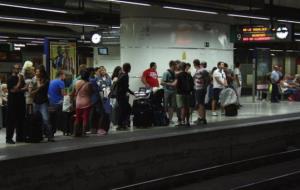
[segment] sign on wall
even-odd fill
[[[76,62],[77,51],[76,50],[76,42],[62,41],[51,41],[49,42],[50,50],[50,73],[51,79],[54,79],[56,74],[58,70],[65,70],[70,72],[74,75],[77,71]]]
[[[292,41],[292,28],[290,24],[276,24],[272,27],[271,27],[267,25],[252,25],[248,26],[244,25],[237,25],[231,26],[231,42],[238,43],[260,42],[283,42]]]

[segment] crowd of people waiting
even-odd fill
[[[62,128],[62,121],[68,120],[67,126],[71,125],[73,136],[84,136],[87,131],[100,135],[104,135],[108,132],[111,121],[117,125],[117,130],[127,130],[130,126],[131,105],[129,103],[129,94],[134,96],[134,92],[129,89],[129,74],[131,70],[131,64],[125,63],[122,67],[117,66],[110,77],[106,71],[105,67],[92,68],[88,68],[84,65],[79,65],[79,75],[75,78],[65,71],[62,70],[56,71],[56,79],[50,80],[43,65],[37,66],[35,68],[31,65],[22,68],[19,64],[14,65],[11,76],[7,79],[7,84],[2,84],[1,89],[1,102],[7,109],[6,118],[6,144],[12,144],[16,143],[13,139],[14,132],[16,129],[16,142],[25,142],[27,137],[26,120],[28,116],[39,112],[43,122],[43,133],[49,142],[54,142],[54,134],[57,130]],[[164,99],[163,103],[169,122],[174,125],[173,116],[176,112],[178,119],[178,126],[190,126],[190,112],[196,109],[198,113],[198,118],[195,124],[207,124],[206,115],[206,111],[207,107],[211,107],[213,116],[218,116],[217,107],[221,90],[228,87],[233,88],[240,98],[242,84],[241,73],[239,69],[240,65],[237,63],[234,70],[228,69],[228,65],[220,61],[210,74],[206,69],[207,63],[197,59],[192,62],[196,72],[192,75],[190,71],[191,64],[178,61],[170,61],[168,70],[164,73],[160,82],[158,78],[157,66],[154,62],[150,63],[150,68],[144,71],[141,80],[146,87],[153,90],[162,86],[164,90]],[[67,111],[67,119],[61,114]]]

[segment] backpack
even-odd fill
[[[191,93],[194,89],[194,83],[193,79],[191,75],[187,73],[186,72],[184,76],[183,74],[184,80],[180,80],[180,82],[178,84],[179,89],[183,92],[187,93]]]

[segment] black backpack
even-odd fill
[[[191,93],[194,89],[194,83],[193,79],[191,75],[187,73],[185,73],[184,78],[184,80],[181,80],[178,85],[181,90],[182,91],[186,93]]]

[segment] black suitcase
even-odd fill
[[[38,143],[42,141],[43,139],[43,121],[42,116],[40,112],[35,112],[35,113],[27,115],[26,120],[26,142],[34,143]]]
[[[228,105],[224,107],[225,111],[225,116],[237,116],[238,114],[238,108],[236,104],[231,104],[229,105]]]
[[[153,124],[153,112],[151,104],[149,100],[147,99],[136,99],[138,100],[134,100],[132,109],[133,117],[133,125],[136,127],[151,127]]]
[[[110,114],[104,112],[101,118],[101,122],[99,128],[102,129],[107,132],[109,131],[110,127],[111,120],[110,119]]]
[[[154,119],[153,117],[154,125],[155,126],[168,126],[169,124],[169,120],[166,113],[163,111],[155,111],[153,112],[154,114]]]

